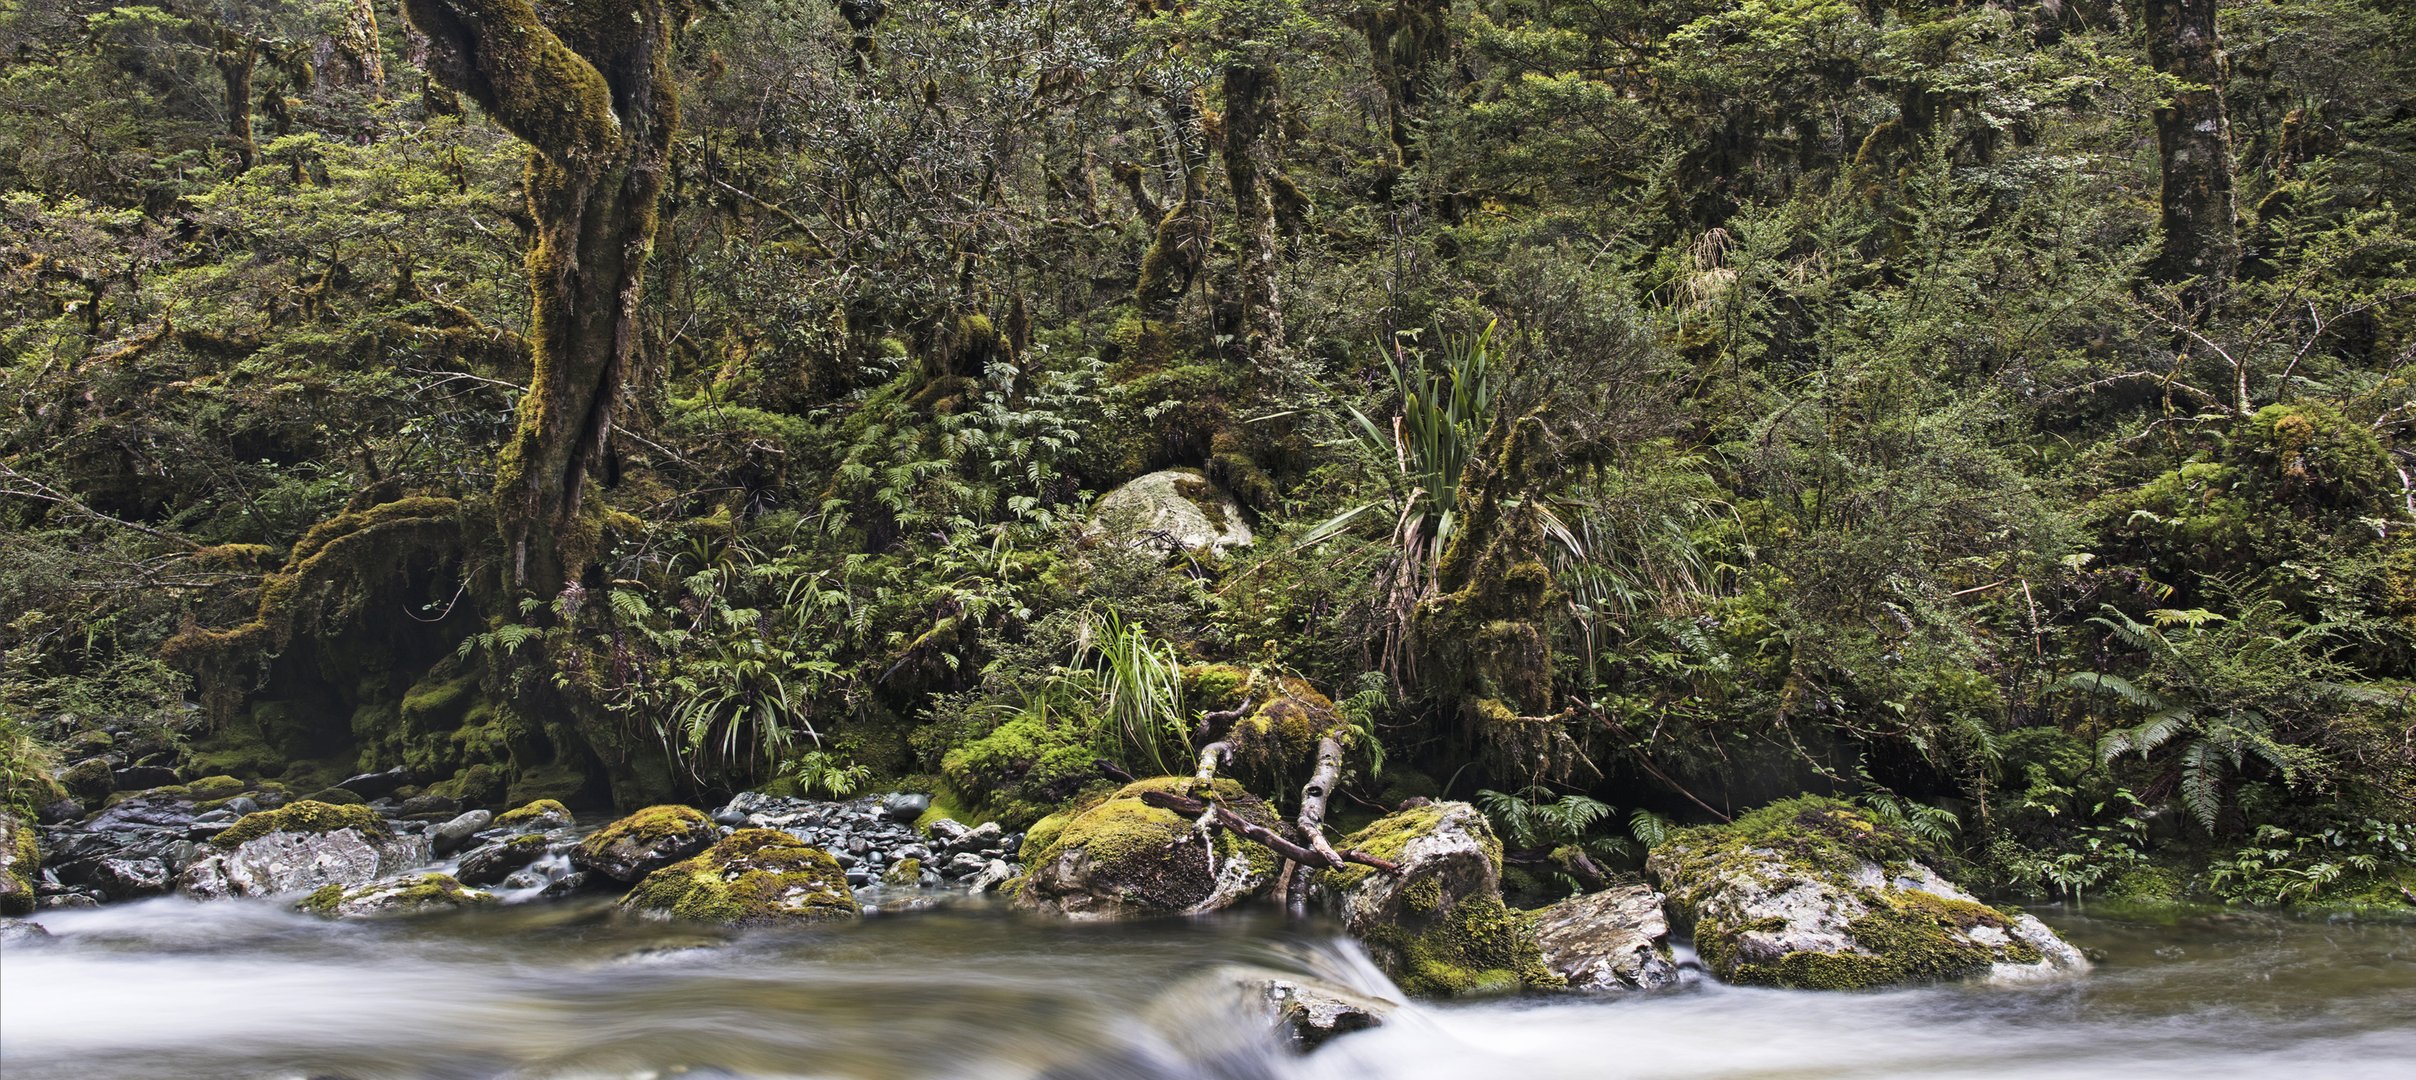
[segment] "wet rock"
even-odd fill
[[[295,905],[297,910],[338,918],[360,918],[414,914],[467,908],[494,902],[492,894],[466,887],[462,882],[447,874],[430,873],[395,877],[349,888],[338,884],[325,885]]]
[[[393,795],[397,790],[412,782],[412,776],[407,769],[398,767],[383,772],[355,775],[339,782],[333,786],[340,789],[351,791],[365,801],[378,799]]]
[[[1565,980],[1571,989],[1616,991],[1653,989],[1677,983],[1680,974],[1667,949],[1668,924],[1663,911],[1664,896],[1647,886],[1622,886],[1567,899],[1538,911],[1534,917],[1535,935],[1545,967]]]
[[[80,892],[63,892],[42,897],[36,904],[37,911],[94,908],[100,906],[100,900],[86,893]]]
[[[1310,897],[1335,915],[1406,992],[1424,997],[1509,992],[1527,985],[1556,986],[1560,980],[1543,967],[1541,954],[1528,927],[1503,902],[1500,890],[1501,846],[1481,812],[1465,802],[1435,802],[1394,813],[1337,844],[1399,865],[1397,875],[1356,864],[1311,874]]]
[[[0,947],[22,947],[49,942],[54,937],[41,924],[17,918],[0,918]]]
[[[465,855],[460,862],[457,875],[462,882],[476,886],[485,886],[499,883],[547,853],[547,840],[540,834],[527,834],[482,846]]]
[[[1157,546],[1172,550],[1223,552],[1252,543],[1253,535],[1233,497],[1192,469],[1171,469],[1142,475],[1108,492],[1098,502],[1089,527],[1112,540],[1134,546]]]
[[[463,813],[429,829],[427,834],[436,855],[448,855],[465,847],[478,832],[487,827],[493,816],[488,810],[478,809]]]
[[[1378,1027],[1398,1004],[1357,994],[1339,987],[1302,978],[1272,978],[1260,979],[1256,987],[1279,1032],[1296,1051],[1307,1053],[1342,1035]]]
[[[890,820],[902,824],[912,824],[930,809],[931,799],[929,795],[909,793],[897,793],[884,797],[881,808]]]
[[[400,806],[400,814],[409,817],[432,817],[458,814],[462,812],[462,804],[459,799],[441,794],[418,794],[404,799]]]
[[[1988,908],[1917,860],[1919,848],[1911,839],[1834,800],[1807,797],[1772,805],[1728,825],[1685,830],[1651,853],[1647,867],[1667,892],[1672,919],[1693,931],[1696,948],[1708,971],[1725,981],[1796,988],[1848,989],[1977,976],[1998,980],[2026,980],[2088,969],[2087,959],[2032,916]]]
[[[54,825],[74,821],[84,816],[86,810],[84,805],[73,798],[62,798],[44,805],[38,812],[36,820],[41,825]]]
[[[249,815],[211,839],[211,851],[176,875],[177,890],[202,899],[269,895],[318,889],[328,885],[359,886],[424,863],[433,855],[424,837],[398,836],[369,808],[357,806],[335,806],[305,799],[283,808]]]
[[[1003,885],[1016,876],[1017,872],[1013,865],[1002,859],[993,858],[987,861],[982,868],[967,878],[965,882],[967,888],[974,893],[988,892]]]
[[[623,908],[643,915],[728,924],[809,922],[856,917],[861,911],[844,873],[828,853],[774,829],[740,829],[698,855],[652,872],[621,900]]]
[[[33,910],[36,897],[35,884],[41,865],[41,855],[33,828],[11,812],[0,809],[0,915],[23,915]]]
[[[87,887],[116,901],[167,892],[171,882],[171,869],[162,858],[122,858],[105,856],[81,861],[59,868],[58,877],[63,883]]]
[[[496,816],[493,823],[496,827],[528,832],[535,832],[568,827],[574,820],[571,811],[561,802],[551,799],[538,799]]]
[[[707,816],[690,807],[666,805],[646,808],[614,822],[586,838],[572,853],[572,860],[580,869],[624,882],[636,882],[655,870],[699,853],[719,838],[718,830]]]
[[[1189,818],[1145,804],[1139,796],[1148,790],[1191,791],[1198,782],[1186,777],[1164,777],[1131,783],[1107,800],[1071,819],[1053,842],[1032,860],[1015,901],[1020,905],[1084,921],[1221,910],[1262,891],[1272,883],[1279,862],[1273,851],[1220,829],[1204,844]],[[1216,797],[1234,811],[1271,828],[1275,823],[1264,803],[1229,779],[1212,782]],[[933,833],[944,851],[972,830],[950,835],[935,827]]]
[[[135,765],[115,770],[111,775],[117,791],[139,791],[178,784],[180,778],[174,769],[156,765]]]

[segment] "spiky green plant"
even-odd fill
[[[1172,644],[1151,636],[1144,626],[1112,610],[1086,624],[1077,639],[1072,667],[1088,676],[1097,693],[1099,723],[1140,762],[1146,762],[1163,775],[1185,771],[1186,736],[1180,674],[1181,658]]]

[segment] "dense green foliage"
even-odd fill
[[[775,783],[831,795],[913,779],[1019,824],[1101,799],[1131,773],[1189,772],[1210,717],[1234,726],[1236,772],[1271,797],[1300,784],[1326,731],[1350,747],[1347,814],[1412,795],[1497,791],[1511,838],[1622,857],[1606,807],[1703,822],[1808,790],[1844,795],[1981,863],[2001,886],[2044,892],[2400,902],[2416,797],[2416,11],[2403,0],[2226,0],[2220,8],[2237,269],[2213,281],[2166,269],[2156,110],[2197,86],[2156,68],[2137,5],[1776,0],[1072,0],[1043,4],[723,0],[676,37],[677,108],[628,371],[558,594],[527,596],[498,525],[498,467],[532,374],[530,249],[555,221],[531,195],[523,145],[437,77],[397,5],[346,0],[0,0],[0,756],[9,802],[45,802],[81,731],[135,726],[182,747],[197,768],[315,788],[350,771],[408,766],[425,789],[494,804],[544,798],[629,805]],[[1097,494],[1167,467],[1195,468],[1241,500],[1258,540],[1222,555],[1129,545],[1084,528]]]

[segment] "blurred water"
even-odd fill
[[[1283,1049],[1225,974],[1238,969],[1306,974],[1386,997],[1396,993],[1353,947],[1325,927],[1258,916],[1082,927],[962,908],[806,930],[726,932],[620,918],[606,902],[580,902],[378,922],[327,922],[264,903],[163,900],[41,917],[60,940],[0,953],[0,1069],[11,1080],[75,1077],[626,1078],[685,1076],[888,1078],[1424,1078],[2165,1077],[2416,1077],[2416,929],[2215,916],[2163,926],[2049,914],[2061,930],[2105,959],[2088,979],[2010,989],[1950,986],[1865,994],[1782,993],[1697,983],[1679,992],[1617,1000],[1550,998],[1416,1008],[1303,1059]]]

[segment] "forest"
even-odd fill
[[[1513,910],[1633,880],[1707,825],[1751,830],[1774,803],[1902,837],[1978,892],[2008,899],[2416,909],[2416,4],[2369,0],[0,0],[0,779],[13,820],[69,823],[155,790],[337,808],[388,795],[436,815],[553,800],[576,813],[919,792],[914,810],[1020,835],[1027,865],[1100,806],[1147,801],[1353,881],[1401,858],[1369,824],[1402,807],[1478,807]]]

